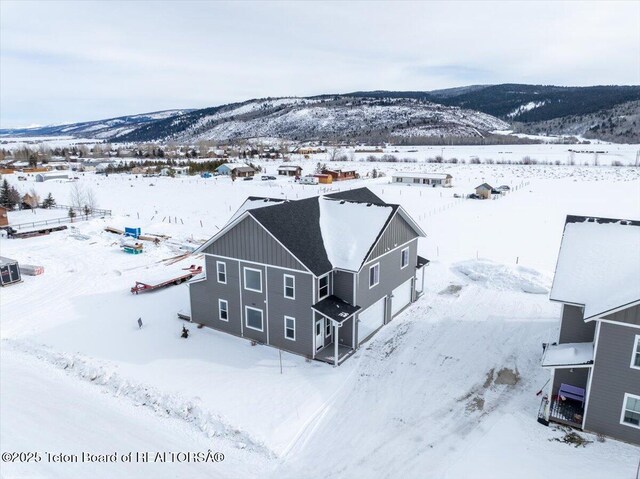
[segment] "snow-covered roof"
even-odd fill
[[[296,165],[282,165],[278,167],[278,170],[293,171],[297,171],[295,170],[301,169],[301,167]]]
[[[548,345],[543,356],[542,363],[542,367],[564,366],[589,364],[593,362],[594,350],[594,345],[591,341],[590,343],[568,343]]]
[[[393,177],[408,178],[414,178],[435,179],[440,179],[444,180],[452,177],[450,174],[438,173],[409,172],[397,172],[393,173]]]
[[[227,169],[233,170],[234,168],[245,167],[249,167],[249,166],[243,163],[224,163],[216,168],[216,170],[220,169],[224,167],[229,168]]]
[[[365,258],[390,216],[394,211],[393,207],[386,205],[377,205],[369,203],[356,203],[342,201],[325,197],[319,197],[320,215],[319,220],[322,237],[329,261],[334,267],[357,272]]]
[[[584,318],[589,319],[599,316],[618,308],[633,304],[640,301],[640,221],[633,221],[573,216],[568,216],[566,222],[550,296],[551,300],[575,304],[584,305]]]

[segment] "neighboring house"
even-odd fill
[[[493,189],[489,184],[485,183],[483,183],[475,188],[475,194],[481,198],[484,199],[488,199],[490,198],[493,191]]]
[[[332,175],[319,173],[319,174],[312,175],[319,180],[317,181],[321,184],[332,184],[333,180],[333,179]]]
[[[294,201],[250,197],[224,228],[196,251],[205,255],[206,278],[190,283],[191,320],[197,323],[260,343],[337,365],[343,361],[379,329],[419,296],[424,288],[424,265],[428,262],[417,255],[418,239],[425,234],[401,206],[386,203],[365,187],[354,190]]]
[[[232,173],[236,175],[236,177],[248,177],[253,176],[256,174],[256,170],[253,168],[249,166],[239,166],[235,168],[233,168]]]
[[[414,172],[402,173],[398,172],[393,174],[392,178],[392,182],[397,183],[422,185],[435,187],[439,186],[444,187],[452,187],[452,176],[449,174],[427,173]]]
[[[502,185],[498,187],[497,186],[496,191],[497,191],[504,195],[505,194],[509,192],[510,192],[511,188],[507,185]]]
[[[216,172],[222,175],[231,175],[233,169],[239,166],[248,166],[243,164],[225,163],[216,168]]]
[[[278,167],[277,172],[278,170],[278,175],[291,176],[301,176],[302,172],[302,168],[300,166],[294,165],[282,165]]]
[[[541,364],[552,372],[541,422],[553,421],[640,445],[640,221],[567,216],[550,299],[562,303],[562,317],[558,341],[545,347]]]
[[[19,265],[17,261],[15,260],[0,256],[0,286],[4,286],[19,282],[21,281],[21,274]]]
[[[325,168],[320,172],[323,174],[327,174],[331,176],[333,181],[338,181],[354,179],[358,178],[357,172],[354,170],[330,169]]]
[[[0,227],[8,226],[9,222],[8,217],[8,209],[2,206],[0,206]]]

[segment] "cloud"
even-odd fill
[[[257,97],[333,93],[372,89],[424,90],[481,83],[521,82],[569,85],[640,84],[640,2],[395,2],[391,3],[333,2],[79,2],[22,2],[0,1],[0,126],[36,123],[48,124],[70,119],[85,120],[172,108],[204,107]]]

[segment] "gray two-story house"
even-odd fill
[[[425,234],[401,206],[386,203],[365,187],[344,192],[292,201],[252,197],[248,198],[223,229],[198,249],[205,257],[205,278],[190,284],[191,320],[211,328],[294,353],[338,365],[378,330],[417,298],[424,288],[423,266],[429,262],[417,255],[418,241]]]
[[[562,320],[557,342],[545,346],[541,364],[551,372],[550,384],[541,409],[540,422],[552,421],[640,445],[640,222],[636,221],[576,216],[567,216],[551,292],[550,299],[562,303]]]

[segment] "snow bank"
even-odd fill
[[[495,263],[488,260],[470,260],[454,264],[452,270],[461,274],[473,281],[494,289],[514,291],[521,291],[526,293],[539,294],[544,294],[548,293],[548,279],[540,273],[533,269],[520,266],[513,267],[502,264]]]
[[[115,396],[127,398],[138,406],[145,406],[161,416],[177,418],[192,424],[210,438],[215,437],[222,437],[234,442],[239,449],[247,449],[269,457],[273,457],[273,453],[265,446],[251,437],[246,433],[225,423],[220,417],[202,408],[195,399],[186,399],[178,395],[165,393],[151,387],[122,378],[117,373],[102,366],[94,365],[87,359],[77,354],[71,354],[53,351],[44,346],[38,346],[30,343],[7,339],[3,341],[3,347],[8,347],[30,355],[58,368],[65,370],[68,374],[100,386]]]
[[[329,261],[335,267],[352,271],[358,270],[381,230],[393,211],[392,207],[347,202],[320,197],[318,200],[320,208],[320,226],[323,240]]]

